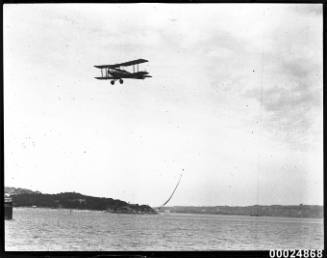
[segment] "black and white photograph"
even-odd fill
[[[324,246],[323,153],[323,4],[209,4],[137,3],[59,4],[51,3],[9,4],[3,5],[4,207],[4,251],[95,251],[184,251],[313,250],[316,257],[321,257]]]

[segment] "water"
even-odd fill
[[[86,251],[149,250],[238,250],[265,250],[273,248],[289,249],[294,248],[323,249],[323,219],[263,217],[212,215],[180,214],[139,215],[119,214],[113,214],[100,211],[89,211],[58,209],[26,208],[14,208],[13,214],[14,220],[5,220],[5,251]]]

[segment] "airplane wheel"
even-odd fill
[[[123,80],[121,79],[119,80],[120,84],[123,84]]]
[[[112,79],[111,84],[114,85],[115,81],[113,80]]]

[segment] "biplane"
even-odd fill
[[[117,64],[107,65],[97,65],[93,66],[101,70],[101,77],[95,77],[96,79],[103,80],[111,80],[111,84],[113,85],[117,79],[119,81],[121,85],[123,83],[123,79],[143,79],[151,77],[147,71],[143,70],[143,71],[139,70],[139,64],[145,63],[149,60],[141,59],[131,61]],[[132,66],[133,71],[131,72],[123,68],[128,66]]]

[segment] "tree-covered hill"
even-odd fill
[[[77,209],[100,210],[116,213],[148,214],[155,214],[156,211],[147,205],[130,204],[126,202],[120,200],[116,200],[111,198],[105,198],[89,196],[78,193],[73,192],[69,192],[54,194],[45,194],[38,192],[31,191],[26,189],[28,191],[23,191],[19,188],[12,188],[6,187],[5,192],[11,194],[13,201],[13,207],[37,207],[58,208]]]

